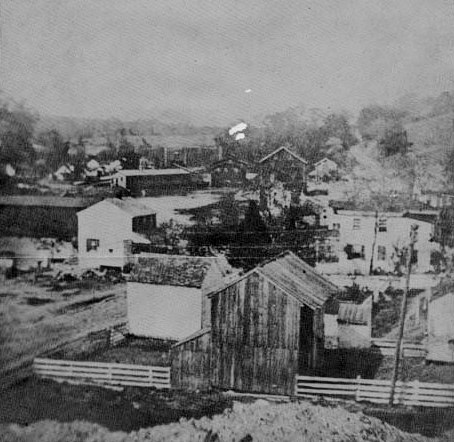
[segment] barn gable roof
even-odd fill
[[[110,204],[116,207],[132,218],[140,216],[146,216],[156,214],[156,211],[140,203],[136,200],[132,198],[126,198],[122,199],[116,198],[107,198],[103,200],[96,203],[85,209],[78,212],[78,215],[89,215],[93,208],[101,204]]]
[[[274,285],[290,296],[294,297],[297,301],[314,309],[322,307],[328,299],[339,291],[338,287],[327,279],[318,273],[310,266],[291,252],[288,251],[271,260],[264,263],[233,280],[229,280],[227,284],[208,295],[212,296],[230,286],[254,273],[261,275],[267,279]]]
[[[258,163],[263,163],[265,162],[282,151],[285,151],[297,160],[303,163],[303,164],[307,164],[307,161],[303,158],[295,153],[286,146],[281,146],[281,147],[275,150],[261,159]]]
[[[226,261],[217,257],[198,257],[178,255],[152,254],[147,254],[147,256],[139,256],[131,271],[129,281],[157,285],[163,285],[180,286],[196,288],[201,288],[204,280],[210,268],[214,266],[225,273],[229,272],[231,268],[227,266]]]
[[[333,295],[339,291],[338,287],[322,276],[318,273],[310,266],[291,252],[286,252],[275,260],[268,262],[257,268],[258,273],[262,274],[285,292],[295,298],[300,302],[313,308],[319,308]]]

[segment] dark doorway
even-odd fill
[[[314,328],[314,318],[313,311],[309,307],[305,306],[300,308],[300,312],[299,354],[298,367],[298,374],[308,374],[313,365]]]

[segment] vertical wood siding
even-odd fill
[[[211,357],[211,338],[210,331],[204,334],[182,344],[178,345],[171,350],[171,359],[172,363],[171,374],[171,384],[173,388],[179,388],[189,390],[204,390],[208,389],[212,386]]]
[[[300,304],[258,274],[253,274],[248,277],[227,288],[213,297],[211,305],[212,315],[212,356],[211,360],[213,384],[223,388],[264,393],[293,394],[294,377],[298,370],[298,355]]]

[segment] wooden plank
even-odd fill
[[[358,385],[354,384],[350,385],[346,384],[342,384],[338,386],[336,384],[322,383],[298,383],[298,388],[301,387],[307,388],[322,389],[326,388],[329,389],[350,390],[356,390]]]
[[[316,390],[312,389],[300,388],[298,386],[296,390],[298,395],[303,393],[306,394],[315,394],[324,395],[322,394],[329,395],[342,395],[344,396],[349,395],[354,396],[355,392],[350,391],[336,390],[323,390],[323,392],[317,392]]]
[[[56,365],[84,367],[95,367],[105,368],[114,367],[120,369],[124,368],[126,369],[147,370],[151,369],[158,371],[170,372],[170,367],[158,366],[151,366],[130,364],[112,363],[97,362],[81,361],[59,360],[50,359],[34,358],[34,364],[39,365]]]

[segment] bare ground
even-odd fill
[[[11,368],[30,360],[51,347],[80,335],[105,328],[126,320],[126,297],[125,284],[114,284],[91,281],[78,281],[57,289],[50,279],[39,280],[35,284],[29,275],[15,279],[5,281],[0,288],[0,372]]]

